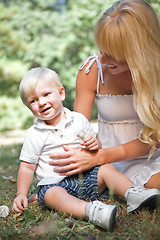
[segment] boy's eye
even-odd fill
[[[46,97],[51,93],[45,93],[44,96]]]
[[[32,99],[30,103],[32,103],[36,102],[35,98],[33,101]]]

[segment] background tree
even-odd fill
[[[0,50],[0,99],[1,103],[0,120],[0,130],[7,130],[15,128],[25,128],[31,125],[33,119],[29,110],[23,106],[19,97],[18,89],[19,83],[23,76],[30,68],[39,66],[46,67],[53,69],[61,76],[63,84],[66,90],[66,99],[64,105],[73,110],[75,91],[75,80],[79,65],[86,57],[97,51],[94,41],[93,34],[93,29],[96,22],[100,16],[115,0],[109,0],[105,1],[99,0],[92,0],[92,3],[88,0],[39,0],[4,0],[0,2],[0,35],[1,39]],[[149,1],[159,13],[160,0],[155,1]],[[96,107],[93,112],[93,118],[97,117]]]

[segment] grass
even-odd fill
[[[64,239],[79,240],[83,239],[92,240],[128,240],[133,239],[156,240],[160,239],[160,207],[151,212],[147,208],[133,214],[127,214],[125,202],[115,198],[110,200],[110,204],[117,204],[117,218],[115,227],[113,233],[108,233],[86,221],[81,220],[77,220],[54,211],[45,211],[40,208],[37,203],[30,205],[28,209],[24,213],[19,216],[15,216],[11,211],[13,199],[14,199],[16,190],[16,183],[15,181],[19,165],[18,157],[21,148],[21,144],[17,145],[1,146],[0,153],[0,205],[7,205],[10,210],[9,216],[5,218],[0,218],[0,240],[10,239],[14,240],[21,239],[43,239],[47,240],[54,239],[59,240]],[[30,193],[35,190],[36,182],[36,178],[35,178],[31,187]]]

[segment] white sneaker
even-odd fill
[[[126,195],[127,207],[127,213],[132,212],[143,207],[150,207],[155,208],[157,204],[158,200],[158,199],[160,196],[160,191],[156,189],[150,189],[146,188],[143,186],[134,186],[130,188],[129,188]]]
[[[116,209],[117,209],[116,205],[108,205],[103,203],[99,201],[92,201],[94,202],[89,202],[86,206],[85,212],[86,210],[86,215],[90,222],[106,230],[111,231],[112,231],[114,226],[116,213]]]

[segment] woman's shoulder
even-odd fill
[[[96,71],[97,69],[97,72],[100,67],[101,69],[100,57],[100,53],[95,53],[97,54],[94,54],[86,58],[82,63],[79,68],[80,72],[81,71],[83,70],[85,73],[86,74],[90,73],[92,71]]]
[[[100,55],[101,54],[97,53],[90,56],[83,61],[79,68],[77,77],[81,79],[94,81],[97,81],[98,76],[98,72],[101,71]]]

